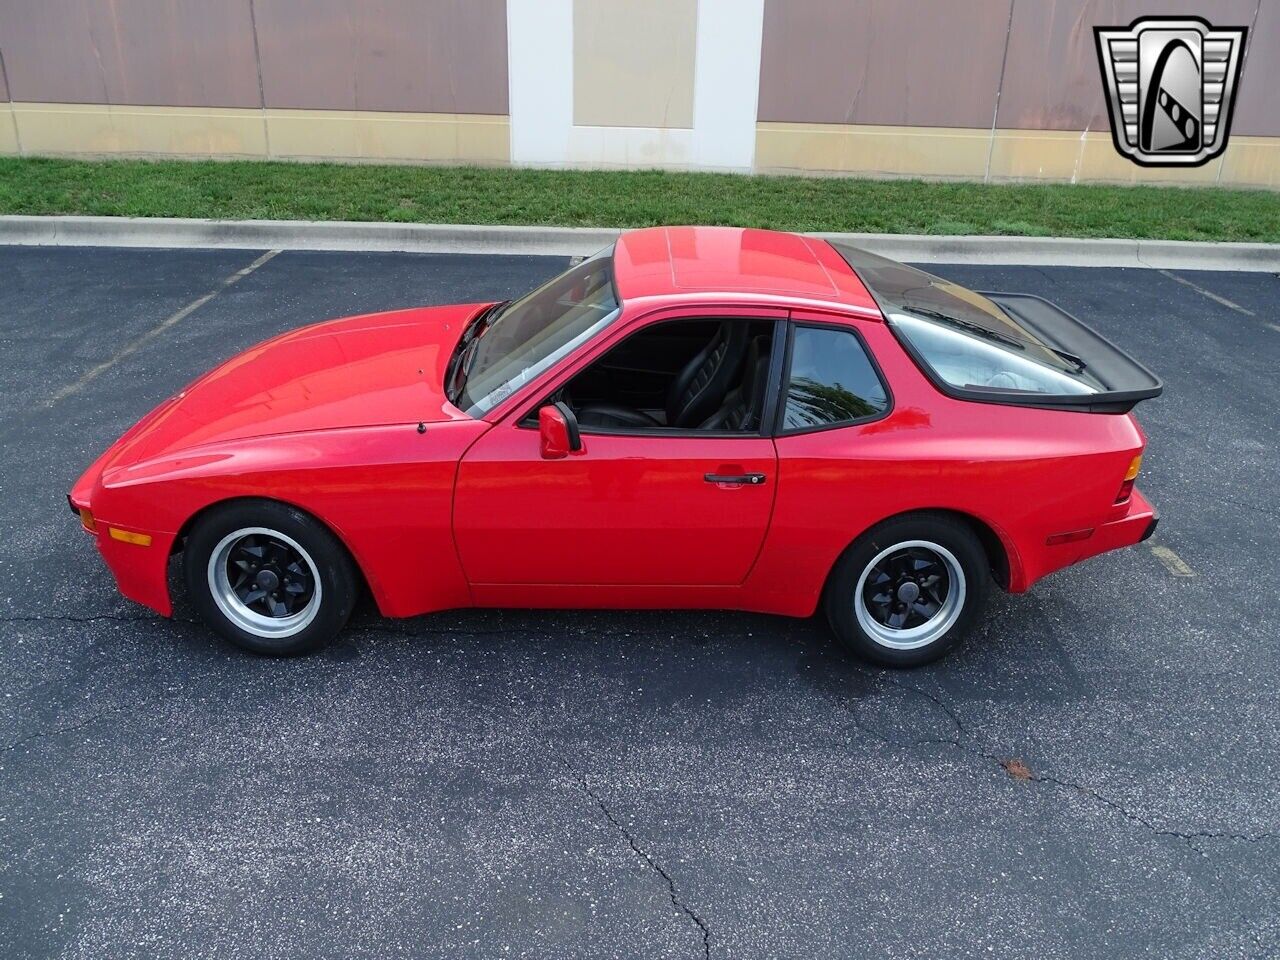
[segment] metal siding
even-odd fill
[[[0,37],[12,99],[23,102],[92,103],[183,106],[260,107],[249,0],[47,0],[20,2],[0,2]]]
[[[256,0],[256,16],[266,107],[279,108],[489,114],[508,113],[506,17],[505,0]]]
[[[1280,136],[1280,101],[1275,94],[1280,88],[1280,3],[1272,2],[1259,7],[1256,24],[1247,39],[1246,56],[1231,130],[1232,134],[1244,136]]]
[[[1220,26],[1250,25],[1253,19],[1258,0],[1216,0],[1211,4],[1189,0],[1092,0],[1083,4],[1051,4],[1028,0],[1016,0],[997,126],[1009,129],[1081,130],[1110,131],[1093,31],[1093,26],[1127,26],[1139,16],[1186,15],[1201,16]],[[1273,119],[1277,114],[1274,103],[1268,105]],[[1239,124],[1233,126],[1233,133],[1245,133]],[[1245,87],[1257,84],[1246,78]]]
[[[803,0],[766,0],[758,119],[767,121],[991,128],[1011,0],[805,0]]]

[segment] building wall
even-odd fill
[[[27,154],[104,154],[361,159],[501,163],[509,161],[506,12],[504,0],[38,0],[0,0],[0,43],[16,135],[13,147]]]
[[[209,0],[0,0],[0,140],[0,153],[164,155],[576,166],[650,167],[981,179],[1196,183],[1280,187],[1280,10],[1278,0],[724,0]],[[1112,145],[1092,29],[1152,14],[1193,14],[1251,28],[1230,142],[1225,154],[1199,169],[1144,169],[1119,156]]]
[[[1215,183],[1280,187],[1280,104],[1271,93],[1280,85],[1280,0],[1083,0],[1053,3],[1038,0],[767,0],[755,166],[768,171],[818,171],[999,180]],[[1117,154],[1112,142],[1093,33],[1094,25],[1126,25],[1138,16],[1155,15],[1203,15],[1216,24],[1251,27],[1230,141],[1224,155],[1197,169],[1142,168]]]

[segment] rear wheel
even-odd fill
[[[188,538],[184,553],[184,572],[188,593],[197,612],[215,631],[240,646],[257,653],[285,656],[308,652],[326,644],[341,630],[350,615],[357,593],[356,571],[344,547],[328,529],[307,514],[274,501],[242,501],[216,508],[200,518]]]
[[[838,638],[857,655],[884,666],[907,667],[922,665],[941,657],[972,628],[985,604],[991,581],[987,559],[979,540],[963,522],[942,514],[916,514],[890,520],[871,530],[852,545],[833,570],[825,595],[826,614]]]

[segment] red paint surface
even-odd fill
[[[1133,418],[956,401],[938,393],[899,346],[861,282],[823,241],[756,230],[661,228],[624,235],[614,263],[624,312],[615,324],[477,421],[451,406],[441,388],[447,359],[477,304],[401,311],[320,323],[268,341],[226,362],[141,420],[84,473],[71,495],[98,518],[98,545],[125,595],[166,615],[171,612],[165,573],[170,546],[201,509],[237,497],[268,497],[295,505],[327,523],[350,549],[384,614],[399,617],[461,606],[730,607],[801,616],[812,614],[832,564],[854,539],[886,517],[917,510],[950,510],[968,517],[1004,555],[1009,589],[1020,592],[1048,573],[1097,553],[1138,542],[1154,513],[1139,492],[1119,506],[1113,502],[1126,470],[1146,441]],[[890,415],[862,425],[780,437],[632,436],[583,433],[584,450],[551,461],[541,457],[537,426],[521,426],[549,393],[615,343],[650,323],[709,313],[854,325],[871,349],[894,395]],[[111,540],[104,531],[110,524],[154,536],[151,548]],[[706,483],[704,474],[764,473],[758,487]],[[1046,538],[1093,527],[1087,539],[1049,546]]]

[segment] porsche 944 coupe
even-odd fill
[[[387,617],[464,607],[728,608],[807,618],[821,607],[839,640],[867,659],[890,666],[915,666],[939,657],[974,625],[993,584],[1018,594],[1052,571],[1151,536],[1157,513],[1134,485],[1146,441],[1131,408],[1161,392],[1160,380],[1113,344],[1043,298],[1013,293],[976,293],[927,273],[834,241],[753,229],[682,227],[633,231],[516,301],[416,308],[328,321],[280,335],[231,358],[140,419],[83,474],[68,498],[128,598],[169,616],[169,559],[179,553],[191,604],[212,629],[251,651],[282,655],[314,650],[339,633],[363,589]]]

